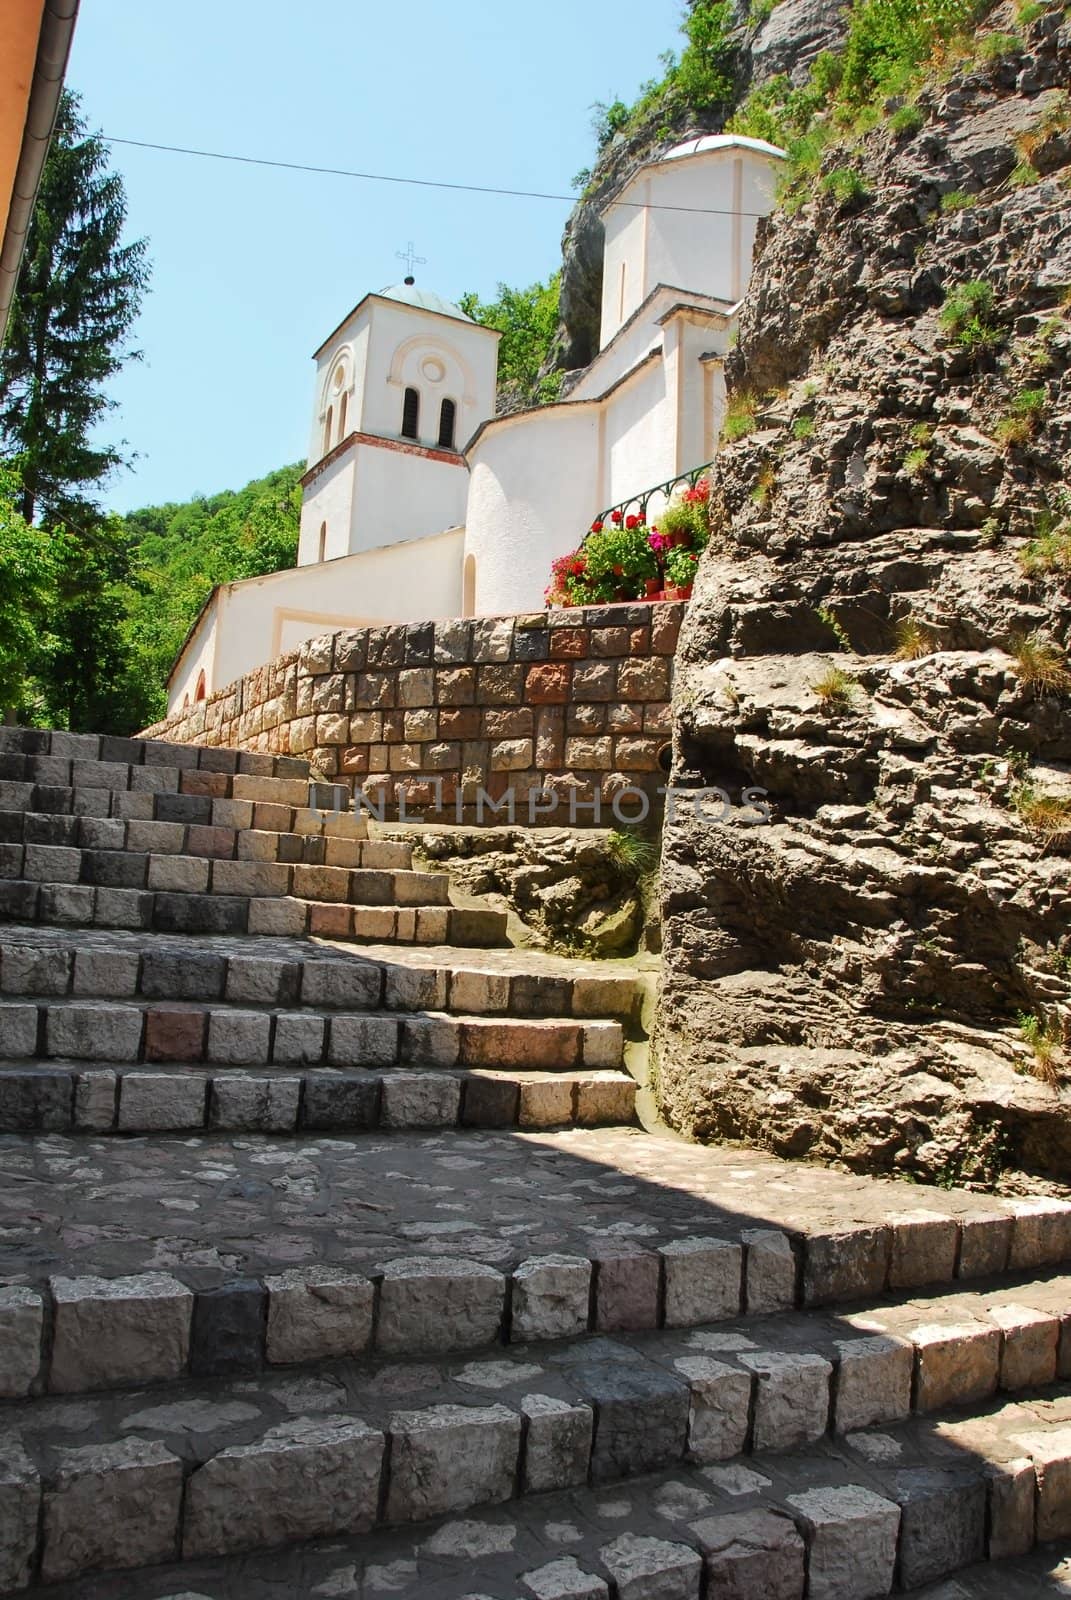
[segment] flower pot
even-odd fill
[[[678,530],[672,532],[669,536],[671,547],[689,547],[691,542],[690,536],[686,530]]]
[[[693,585],[689,582],[686,586],[667,583],[665,591],[665,596],[667,600],[677,601],[686,600],[691,597]]]
[[[656,598],[660,596],[662,591],[662,581],[658,578],[649,578],[645,580],[645,598],[650,599]]]

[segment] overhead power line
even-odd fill
[[[171,145],[102,134],[101,139],[110,144],[274,169],[372,182],[502,197],[520,198],[576,204],[578,195],[489,186],[343,169]],[[673,211],[688,214],[763,217],[767,212],[740,211],[735,212],[727,208],[693,207],[648,203],[640,201],[618,201],[622,205],[641,210]]]

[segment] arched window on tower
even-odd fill
[[[327,528],[326,520],[321,523],[319,532],[318,549],[318,560],[322,563],[326,558]]]
[[[419,433],[420,396],[418,390],[410,387],[405,390],[401,436],[414,440],[418,439]]]
[[[346,433],[348,402],[348,394],[343,392],[340,402],[339,441],[340,444],[346,437]]]
[[[334,413],[333,406],[329,406],[327,411],[324,429],[322,455],[328,454],[333,445],[333,427]]]
[[[195,702],[200,702],[206,699],[206,677],[203,668],[199,673],[196,684],[195,695]]]
[[[453,449],[455,445],[456,417],[456,404],[452,399],[444,398],[441,404],[439,426],[438,443],[441,448],[448,449]]]

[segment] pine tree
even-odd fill
[[[103,386],[133,354],[124,348],[148,278],[145,241],[122,243],[127,207],[121,177],[107,170],[107,152],[101,137],[89,134],[75,94],[63,92],[53,142],[44,168],[0,366],[0,452],[16,463],[23,485],[20,512],[26,521],[69,522],[76,530],[90,503],[85,496],[123,461],[117,449],[92,441],[93,427],[113,404]]]

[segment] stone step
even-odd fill
[[[473,967],[462,951],[446,952],[441,962],[423,951],[393,953],[389,956],[337,949],[300,940],[187,939],[174,935],[0,925],[0,994],[6,999],[39,997],[232,1003],[240,1005],[330,1010],[446,1011],[468,1015],[632,1019],[641,995],[636,975],[627,967],[533,956],[532,952],[510,953],[510,963]]]
[[[192,1313],[200,1377],[161,1394],[141,1387],[81,1402],[47,1399],[4,1407],[7,1493],[22,1575],[51,1582],[97,1567],[139,1567],[175,1556],[196,1560],[318,1537],[358,1534],[506,1505],[515,1520],[543,1510],[538,1496],[566,1492],[604,1517],[619,1520],[628,1538],[643,1537],[631,1513],[640,1499],[668,1524],[675,1508],[696,1535],[676,1557],[695,1577],[692,1589],[636,1587],[634,1596],[701,1594],[702,1551],[710,1595],[757,1593],[738,1585],[748,1559],[766,1594],[838,1595],[853,1600],[888,1593],[895,1577],[909,1590],[982,1560],[1022,1555],[1039,1539],[1071,1538],[1071,1387],[926,1419],[906,1415],[843,1432],[833,1415],[830,1431],[801,1440],[796,1406],[781,1379],[763,1389],[763,1373],[695,1357],[680,1357],[675,1373],[649,1362],[633,1341],[585,1341],[473,1361],[360,1369],[345,1361],[327,1362],[312,1376],[243,1377],[251,1308],[232,1299]],[[421,1326],[432,1339],[434,1307],[401,1300],[399,1318],[376,1323],[357,1283],[289,1276],[270,1288],[267,1336],[283,1359],[306,1360],[307,1334],[353,1343],[355,1328]],[[174,1327],[160,1326],[153,1354],[174,1356]],[[729,1396],[730,1370],[754,1390],[749,1414],[744,1383]],[[66,1353],[61,1299],[56,1332],[61,1361]],[[660,1568],[638,1573],[648,1586]]]
[[[91,815],[137,814],[137,804],[125,813],[116,806],[120,796],[157,797],[174,805],[177,821],[184,816],[202,819],[208,807],[194,805],[193,801],[232,803],[300,809],[314,804],[325,812],[348,811],[352,800],[348,786],[315,782],[307,776],[283,777],[184,769],[168,765],[132,765],[115,762],[67,760],[58,758],[0,755],[0,809],[6,813],[47,811],[54,808],[36,802],[59,796],[61,804],[53,809]]]
[[[254,806],[245,802],[213,801],[207,823],[90,815],[79,813],[0,812],[0,863],[22,865],[28,857],[17,854],[20,846],[29,852],[29,862],[47,864],[50,858],[44,851],[123,852],[156,861],[180,857],[208,861],[281,863],[317,867],[386,870],[410,870],[413,846],[397,839],[367,839],[367,823],[351,814],[322,818],[322,824],[348,828],[350,837],[318,831],[283,832],[254,827]],[[316,822],[313,813],[302,811],[303,830]]]
[[[619,1068],[623,1058],[624,1031],[619,1021],[576,1021],[571,1019],[474,1017],[428,1011],[417,1014],[310,1009],[317,976],[332,980],[334,972],[321,975],[311,963],[304,976],[304,1008],[249,1008],[223,1002],[210,1008],[190,1001],[159,1005],[148,1001],[120,1003],[107,999],[0,1000],[0,1059],[98,1062],[114,1067],[128,1063],[207,1062],[217,1067],[319,1065],[360,1069],[416,1066],[565,1071],[580,1067]],[[379,991],[382,974],[370,967],[364,997]],[[343,972],[338,997],[353,991],[355,974]]]
[[[1036,1267],[1065,1249],[1067,1209],[1050,1202],[974,1208],[971,1196],[952,1197],[947,1215],[897,1213],[849,1228],[828,1222],[819,1197],[793,1191],[771,1160],[760,1175],[776,1205],[732,1219],[724,1207],[683,1205],[679,1187],[694,1149],[619,1129],[576,1129],[553,1133],[354,1134],[348,1138],[230,1136],[214,1131],[194,1139],[18,1138],[0,1140],[7,1209],[21,1222],[18,1244],[10,1227],[0,1231],[0,1276],[24,1284],[37,1311],[23,1333],[33,1357],[9,1354],[17,1329],[7,1328],[9,1355],[0,1364],[36,1383],[47,1278],[109,1280],[88,1293],[93,1310],[99,1383],[175,1377],[179,1370],[129,1369],[131,1339],[151,1348],[158,1317],[187,1319],[194,1289],[249,1297],[262,1338],[264,1281],[296,1265],[336,1266],[380,1284],[378,1300],[409,1294],[425,1306],[434,1349],[468,1348],[535,1335],[521,1308],[546,1297],[567,1322],[543,1326],[546,1336],[585,1331],[607,1334],[730,1324],[693,1353],[735,1363],[733,1349],[795,1349],[801,1384],[825,1393],[840,1356],[816,1311],[832,1300],[864,1302],[890,1288],[898,1299],[837,1320],[872,1345],[876,1371],[885,1362],[902,1383],[905,1363],[925,1404],[945,1403],[941,1382],[971,1383],[974,1395],[1014,1384],[1015,1360],[1036,1381],[1038,1369],[1024,1365],[1052,1342],[1065,1365],[1063,1281],[1053,1291],[1037,1281]],[[1007,1271],[1025,1276],[1009,1298],[990,1286],[979,1299],[968,1280]],[[627,1153],[653,1144],[661,1178],[644,1187]],[[599,1160],[610,1151],[630,1179],[600,1174]],[[929,1280],[947,1286],[922,1301],[914,1287]],[[51,1362],[56,1361],[58,1322],[49,1314]],[[775,1329],[755,1335],[755,1320],[780,1318]],[[722,1175],[730,1193],[736,1167],[726,1159]],[[797,1327],[789,1316],[801,1308],[810,1314]],[[944,1253],[949,1234],[960,1255]]]
[[[574,1124],[585,1128],[634,1122],[637,1084],[627,1073],[596,1069],[553,1072],[451,1068],[431,1071],[413,1066],[400,1070],[310,1068],[301,1063],[256,1073],[237,1066],[214,1072],[193,1064],[117,1069],[63,1061],[47,1066],[37,1063],[0,1064],[0,1133],[67,1132],[139,1134],[211,1131],[281,1133],[447,1128],[553,1128]]]
[[[45,730],[3,726],[0,730],[0,760],[19,757],[154,767],[165,766],[182,770],[251,776],[308,779],[310,771],[309,763],[302,758],[255,753],[233,749],[91,734],[75,734],[59,730]],[[0,769],[0,778],[11,776],[6,770]]]
[[[507,944],[507,913],[485,908],[459,908],[440,903],[357,907],[280,894],[274,897],[158,890],[48,882],[0,877],[0,922],[39,922],[47,926],[120,928],[181,934],[299,936],[306,934],[343,941],[493,947]],[[431,874],[440,895],[447,880]],[[331,869],[296,869],[317,872]]]
[[[302,899],[365,906],[440,906],[449,904],[449,878],[443,873],[394,868],[376,869],[206,855],[159,854],[120,847],[95,849],[34,845],[0,845],[0,877],[36,882],[48,887],[83,885],[103,888],[261,898],[297,897]],[[377,853],[371,842],[352,842],[358,852],[368,849],[374,860]]]
[[[358,812],[315,808],[311,806],[216,798],[200,795],[90,789],[35,788],[26,804],[0,804],[0,837],[5,845],[31,844],[54,847],[127,848],[132,850],[229,858],[239,856],[239,837],[244,834],[296,836],[302,839],[361,841],[368,837],[368,820]],[[243,846],[255,858],[266,858],[271,846],[259,837]],[[275,844],[276,859],[295,859],[298,846],[280,839]],[[396,863],[405,841],[383,841],[393,843]],[[299,847],[304,851],[315,857],[311,846]]]

